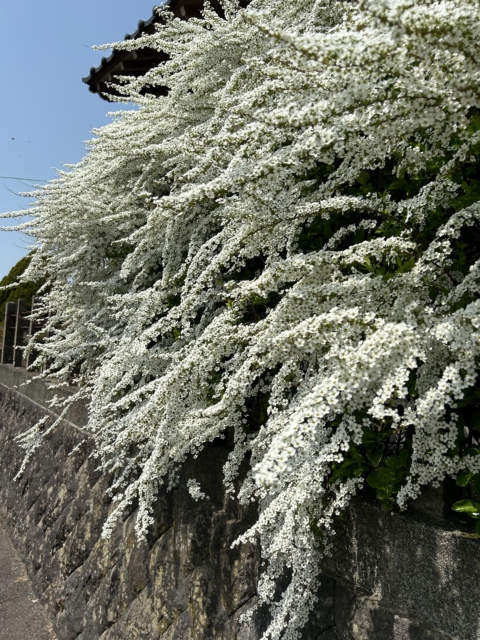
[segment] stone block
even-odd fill
[[[258,606],[258,598],[255,596],[248,602],[235,612],[232,617],[231,632],[230,636],[232,640],[244,640],[257,639],[261,638],[271,620],[271,616],[265,606]]]
[[[168,627],[162,636],[162,640],[195,640],[192,629],[192,624],[188,610],[186,610],[174,621],[170,627]]]
[[[161,632],[166,631],[174,622],[179,615],[187,609],[187,599],[185,591],[185,584],[179,556],[175,547],[174,529],[169,529],[160,537],[151,550],[148,567],[149,578],[152,585],[152,598],[154,610],[159,621],[159,628]]]
[[[382,512],[378,506],[365,500],[356,499],[347,511],[345,520],[338,521],[332,555],[324,562],[324,567],[330,575],[338,576],[343,583],[352,585],[357,591],[387,603],[401,612],[407,611],[411,617],[434,629],[462,640],[478,640],[480,631],[480,610],[477,605],[476,589],[472,589],[472,584],[478,584],[480,572],[480,549],[477,541],[466,537],[450,523],[412,512],[390,514]]]
[[[215,573],[217,585],[221,595],[223,605],[228,615],[231,615],[255,595],[258,581],[258,573],[260,560],[258,545],[249,543],[239,545],[232,548],[232,543],[248,529],[246,520],[226,520],[226,512],[220,511],[215,514],[212,526],[209,553],[211,563]]]
[[[192,632],[194,640],[227,640],[229,636],[229,628],[230,624],[228,616],[222,605],[221,599],[217,585],[216,577],[209,559],[208,558],[195,569],[190,578],[187,596],[188,608],[192,625]]]
[[[442,633],[414,619],[405,612],[393,607],[388,603],[378,598],[357,594],[347,587],[337,583],[336,589],[335,612],[335,621],[340,640],[391,640],[442,640],[448,637]]]
[[[126,610],[111,627],[102,633],[99,640],[137,640],[147,638],[150,640],[160,640],[165,637],[161,634],[155,609],[154,610],[151,591],[147,587],[131,603]]]
[[[302,640],[311,640],[330,628],[335,624],[334,608],[335,602],[335,581],[330,576],[325,575],[321,577],[321,583],[317,593],[317,601],[314,608],[310,614],[301,636]]]

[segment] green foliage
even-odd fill
[[[411,439],[407,433],[398,432],[383,423],[376,431],[365,427],[361,444],[351,445],[342,462],[334,465],[331,480],[365,477],[367,491],[373,490],[385,511],[395,509],[395,497],[409,473],[411,461]],[[362,171],[357,177],[356,183],[345,189],[345,195],[356,196],[374,194],[385,201],[384,220],[373,230],[359,229],[353,237],[346,238],[345,246],[360,243],[375,236],[388,237],[401,235],[407,227],[408,220],[388,214],[387,199],[402,201],[415,195],[450,159],[431,160],[426,170],[416,176],[405,173],[399,177],[392,174],[389,164],[371,171]],[[425,224],[413,229],[412,236],[419,250],[409,255],[398,255],[394,263],[380,263],[369,256],[355,268],[387,281],[399,277],[413,269],[422,252],[429,244],[449,214],[448,208],[431,211]],[[450,420],[458,424],[458,436],[454,448],[449,450],[448,455],[453,458],[457,456],[464,458],[480,455],[480,388],[467,389],[463,398],[450,413]],[[480,229],[474,225],[453,240],[452,262],[446,267],[440,267],[435,281],[430,283],[430,296],[433,303],[439,293],[445,293],[441,280],[456,281],[461,273],[464,277],[478,258],[478,248],[480,244]],[[458,188],[450,202],[451,212],[456,212],[480,200],[480,161],[477,155],[453,167],[449,178]],[[340,226],[355,222],[356,213],[345,213],[341,221],[318,216],[301,232],[298,245],[305,253],[320,250]],[[465,471],[458,476],[457,483],[469,493],[465,500],[455,503],[452,508],[478,521],[476,533],[480,533],[480,503],[470,500],[472,491],[480,498],[480,475]],[[411,372],[406,403],[419,395],[416,389],[416,372]],[[470,119],[470,135],[480,128],[480,116],[473,110]],[[472,299],[465,295],[450,311],[465,307]],[[324,166],[317,169],[319,180],[330,170]]]
[[[477,519],[480,518],[480,504],[476,502],[469,499],[465,499],[457,502],[452,507],[454,511],[467,514],[472,517]]]
[[[452,509],[456,512],[466,515],[474,521],[476,534],[480,537],[480,473],[474,474],[468,471],[463,471],[458,476],[456,480],[457,486],[462,487],[464,492],[465,498],[453,504]]]
[[[43,282],[23,282],[14,288],[0,290],[0,323],[2,327],[4,322],[5,309],[7,302],[15,302],[22,297],[30,304],[32,296],[36,294]],[[31,259],[31,254],[20,260],[0,282],[0,287],[4,287],[15,283],[28,267]]]
[[[375,490],[376,498],[380,501],[383,510],[390,511],[395,507],[395,497],[402,485],[410,468],[411,456],[411,442],[393,430],[386,428],[373,431],[369,428],[364,428],[361,445],[352,444],[342,463],[337,463],[333,471],[332,480],[339,479],[343,482],[350,478],[365,477],[368,487]]]

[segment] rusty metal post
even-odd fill
[[[15,335],[14,350],[13,363],[14,367],[22,367],[24,359],[24,350],[23,348],[26,344],[27,338],[27,332],[29,327],[29,323],[26,319],[27,311],[27,304],[25,299],[19,299],[17,302],[17,306],[15,330]]]
[[[30,317],[29,329],[28,338],[31,338],[35,334],[42,329],[43,323]],[[26,364],[27,368],[31,366],[37,357],[38,353],[38,350],[33,350],[28,356]],[[31,307],[31,314],[33,314],[37,305],[37,296],[32,296]]]
[[[2,364],[13,364],[14,354],[15,338],[16,318],[17,304],[14,302],[6,302],[5,315],[2,351]]]
[[[30,320],[29,329],[29,336],[33,336],[36,331],[36,324],[31,316]],[[36,296],[32,296],[31,303],[31,315],[34,312],[36,303]]]

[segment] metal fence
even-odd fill
[[[24,299],[20,299],[16,302],[7,302],[5,312],[2,346],[0,360],[1,364],[11,364],[15,367],[27,367],[31,365],[35,359],[36,355],[33,351],[26,359],[25,348],[31,336],[39,331],[42,327],[42,325],[30,317],[35,308],[37,298],[33,296],[30,304]]]

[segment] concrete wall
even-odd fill
[[[46,404],[51,394],[43,381],[35,380],[24,388],[19,385],[31,375],[5,364],[0,368],[0,511],[14,544],[25,561],[36,593],[47,608],[60,640],[259,640],[268,621],[268,612],[259,610],[246,626],[239,623],[240,614],[255,604],[257,579],[260,568],[258,548],[250,544],[231,551],[230,544],[256,517],[255,506],[246,511],[224,495],[221,468],[229,451],[224,443],[210,444],[197,460],[189,460],[183,467],[179,486],[170,492],[161,491],[155,507],[155,524],[147,541],[139,545],[134,536],[135,508],[120,522],[110,540],[100,539],[102,524],[113,506],[105,493],[110,479],[100,475],[90,454],[91,446],[83,430],[85,407],[77,406],[41,449],[20,481],[13,480],[23,457],[13,438],[47,413]],[[333,556],[325,562],[318,606],[309,621],[302,640],[480,640],[480,542],[466,537],[452,525],[419,511],[397,515],[383,514],[375,504],[357,500],[338,524]],[[189,495],[186,484],[194,472],[211,499],[196,503]],[[428,501],[424,510],[439,515]],[[84,441],[72,456],[67,453]]]

